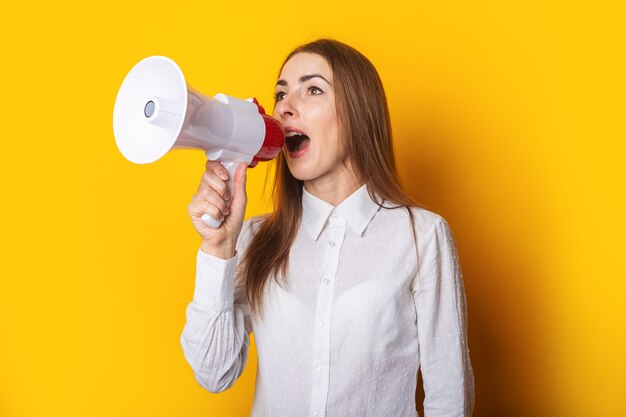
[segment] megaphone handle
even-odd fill
[[[222,165],[224,166],[228,173],[229,177],[227,181],[229,192],[231,199],[234,195],[234,178],[236,170],[240,163],[245,161],[221,161]],[[209,227],[216,229],[220,227],[222,223],[222,221],[214,218],[206,213],[201,216],[201,220]]]

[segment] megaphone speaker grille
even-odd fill
[[[140,61],[127,75],[122,84],[117,96],[114,109],[113,126],[116,143],[122,154],[131,162],[144,164],[153,162],[159,159],[173,147],[183,126],[187,109],[188,91],[184,76],[178,65],[168,58],[160,56],[153,56]]]

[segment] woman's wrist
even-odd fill
[[[226,243],[219,245],[212,244],[208,242],[203,240],[201,246],[201,250],[206,253],[215,257],[223,259],[230,259],[235,256],[236,248],[234,244]]]

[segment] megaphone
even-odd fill
[[[113,113],[113,127],[116,143],[123,156],[133,163],[144,164],[154,162],[170,151],[176,149],[197,149],[204,150],[208,159],[221,162],[229,173],[228,183],[230,195],[234,195],[233,182],[236,169],[242,161],[253,167],[259,162],[271,160],[278,155],[285,141],[285,132],[280,122],[266,114],[262,106],[254,99],[243,100],[223,94],[217,94],[213,98],[205,96],[188,86],[180,68],[173,60],[162,56],[152,56],[144,59],[134,66],[125,78],[118,92]],[[222,222],[204,213],[201,220],[209,227],[218,228]]]

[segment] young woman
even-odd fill
[[[199,383],[210,392],[221,392],[233,384],[246,366],[250,333],[254,332],[258,355],[258,367],[252,417],[344,417],[349,416],[416,417],[415,393],[418,371],[421,367],[425,395],[424,408],[426,417],[471,416],[474,400],[474,381],[467,343],[466,300],[454,238],[444,218],[414,204],[400,187],[395,167],[388,110],[382,84],[373,65],[358,51],[338,41],[323,39],[299,47],[286,58],[277,83],[274,115],[284,126],[288,139],[277,164],[274,188],[275,212],[243,222],[246,203],[244,163],[236,170],[234,196],[229,196],[225,181],[228,175],[220,163],[208,162],[201,183],[187,210],[202,242],[198,255],[194,297],[187,309],[187,321],[181,336],[182,350]],[[220,229],[210,229],[199,219],[205,213],[225,219]]]

